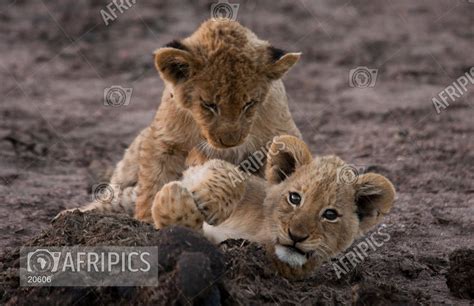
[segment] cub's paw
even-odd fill
[[[236,172],[236,166],[225,161],[213,159],[207,162],[203,165],[189,168],[183,175],[183,185],[187,187],[191,192],[197,207],[204,217],[204,220],[211,225],[218,225],[227,219],[232,213],[237,205],[241,200],[244,194],[245,188],[245,181],[240,179],[234,180],[231,179]]]
[[[229,218],[233,211],[234,206],[229,199],[224,199],[219,195],[214,194],[218,190],[210,190],[205,188],[194,191],[192,193],[196,206],[200,213],[204,216],[204,220],[211,225],[218,225],[224,221]]]
[[[162,187],[162,189],[156,194],[152,208],[152,215],[156,228],[162,228],[169,225],[180,225],[198,230],[201,230],[204,219],[202,215],[197,208],[192,195],[180,182],[170,182]]]

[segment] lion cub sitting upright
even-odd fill
[[[395,195],[394,187],[388,179],[381,175],[373,173],[361,174],[356,181],[350,184],[338,180],[338,169],[347,165],[339,158],[335,156],[318,157],[313,159],[305,143],[296,137],[288,136],[279,136],[274,139],[267,156],[266,181],[254,176],[247,180],[236,182],[230,178],[230,174],[235,171],[235,166],[221,160],[211,160],[202,165],[189,168],[184,174],[182,180],[166,184],[156,196],[152,210],[154,221],[157,228],[173,224],[183,225],[203,232],[206,237],[217,243],[229,238],[241,238],[265,244],[274,258],[279,271],[288,276],[304,276],[312,271],[324,261],[349,247],[354,240],[381,221],[382,217],[391,209]]]
[[[218,158],[236,164],[240,163],[256,150],[270,142],[274,136],[285,134],[301,137],[288,109],[287,98],[281,78],[299,59],[300,53],[288,53],[273,47],[266,41],[258,39],[250,30],[233,21],[224,19],[206,21],[189,37],[180,41],[174,41],[155,52],[155,65],[165,83],[161,104],[151,125],[142,131],[127,150],[122,160],[118,164],[111,178],[114,196],[111,201],[91,203],[80,210],[129,211],[135,209],[135,218],[151,222],[151,206],[155,195],[163,185],[180,177],[185,169],[185,160],[192,149],[200,154],[197,160],[201,163],[210,158]]]

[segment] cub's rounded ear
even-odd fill
[[[356,211],[360,222],[359,225],[359,229],[361,233],[365,233],[372,227],[380,222],[385,214],[389,212],[393,204],[395,197],[395,189],[391,182],[385,177],[379,174],[371,173],[360,175],[355,185],[355,199]]]
[[[155,60],[155,66],[163,79],[170,82],[174,85],[189,78],[194,68],[194,61],[192,55],[187,48],[180,42],[174,41],[159,49],[154,52]]]
[[[278,136],[274,138],[267,154],[267,161],[265,174],[267,181],[273,184],[278,184],[290,176],[301,166],[309,164],[312,160],[312,156],[306,144],[300,139],[293,136],[286,135],[284,136]]]
[[[302,53],[289,53],[283,50],[273,47],[269,47],[268,50],[270,59],[270,63],[268,66],[266,73],[269,78],[275,80],[281,78],[299,59]]]

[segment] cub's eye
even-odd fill
[[[218,112],[218,108],[217,104],[208,102],[202,101],[201,106],[206,109],[212,112],[216,113]]]
[[[256,103],[256,101],[254,100],[252,100],[248,102],[244,105],[243,110],[244,111],[246,111],[253,107]]]
[[[290,192],[288,196],[288,202],[293,205],[297,205],[296,206],[300,205],[301,201],[302,200],[301,195],[296,192]]]
[[[338,214],[336,210],[332,209],[326,209],[323,214],[322,217],[330,221],[333,221],[337,219],[338,218]]]

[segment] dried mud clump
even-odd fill
[[[30,287],[19,287],[19,249],[4,253],[0,259],[0,282],[3,286],[0,290],[0,305],[30,305],[35,303],[56,305],[73,304],[110,304],[125,305],[143,303],[152,303],[160,305],[178,304],[187,304],[191,302],[206,303],[225,299],[226,294],[221,287],[219,281],[224,271],[224,258],[221,252],[202,236],[188,229],[180,227],[171,227],[161,231],[155,230],[151,225],[139,222],[127,216],[113,216],[94,213],[73,212],[62,216],[52,223],[51,227],[25,244],[25,246],[68,246],[77,244],[91,246],[158,246],[159,254],[159,287],[87,287],[83,288],[67,287]]]

